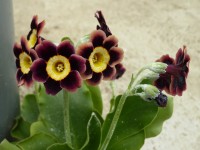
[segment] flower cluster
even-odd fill
[[[94,86],[99,84],[103,80],[112,80],[120,78],[124,73],[125,69],[121,62],[123,58],[123,49],[118,47],[118,40],[115,36],[111,34],[107,34],[106,28],[98,28],[90,34],[90,37],[88,42],[83,43],[76,48],[70,40],[65,40],[56,46],[55,44],[48,40],[47,40],[40,36],[42,30],[45,24],[44,20],[38,24],[38,17],[34,15],[31,24],[31,29],[26,38],[22,37],[21,40],[21,45],[16,43],[14,46],[14,53],[16,57],[17,75],[17,81],[19,86],[22,85],[32,86],[33,81],[42,82],[46,88],[46,92],[49,94],[55,95],[62,89],[73,92],[77,90],[80,86],[81,88],[82,80],[86,80],[87,83]],[[105,23],[105,20],[100,10],[99,13]],[[104,25],[108,26],[104,23]]]

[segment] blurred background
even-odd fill
[[[94,16],[95,10],[102,10],[105,18],[113,34],[117,36],[119,40],[119,46],[125,49],[125,57],[123,63],[127,67],[127,71],[123,77],[116,82],[116,93],[122,93],[126,88],[130,80],[131,75],[137,71],[141,67],[146,64],[156,60],[165,54],[169,54],[174,58],[178,49],[185,45],[188,47],[188,52],[191,57],[190,70],[187,82],[187,91],[184,92],[182,97],[175,96],[174,101],[174,113],[171,119],[167,121],[164,125],[162,133],[158,136],[154,138],[146,140],[142,150],[199,150],[200,146],[200,94],[199,90],[200,82],[200,10],[200,0],[169,0],[165,1],[157,0],[127,0],[123,1],[117,0],[56,0],[13,0],[15,36],[15,41],[19,42],[22,35],[26,36],[30,29],[30,24],[33,15],[38,15],[40,21],[45,20],[46,24],[41,36],[55,42],[59,42],[62,37],[69,36],[76,43],[78,39],[94,30],[98,22]],[[111,96],[111,90],[108,82],[104,82],[100,85],[103,92],[104,103],[105,107],[104,116],[108,112],[109,106],[109,100]],[[26,90],[22,88],[22,93]]]

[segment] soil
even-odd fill
[[[97,20],[94,16],[95,10],[102,10],[102,11],[113,34],[117,36],[119,40],[119,46],[125,50],[125,57],[122,63],[126,66],[127,70],[123,78],[116,81],[116,93],[122,93],[126,88],[130,80],[131,75],[137,72],[139,68],[160,58],[163,54],[168,54],[174,58],[178,49],[185,45],[187,46],[189,55],[191,56],[190,69],[189,75],[187,81],[187,91],[184,92],[182,97],[175,96],[174,101],[174,112],[172,118],[165,123],[161,134],[154,138],[146,140],[142,150],[198,150],[200,147],[200,96],[199,90],[200,80],[200,20],[200,0],[170,0],[166,1],[156,0],[125,0],[127,1],[111,0],[61,0],[57,1],[53,0],[13,0],[14,15],[15,41],[19,42],[21,36],[28,34],[30,23],[32,16],[37,14],[39,17],[39,21],[46,20],[46,24],[41,36],[58,43],[62,37],[69,36],[75,43],[80,38],[94,30],[97,24]],[[103,94],[105,110],[104,115],[108,112],[109,106],[109,100],[111,96],[111,90],[108,82],[102,82],[101,87]]]

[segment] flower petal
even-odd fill
[[[170,76],[166,76],[166,74],[161,74],[159,78],[158,79],[154,81],[154,85],[159,89],[161,90],[165,90],[168,94],[170,94],[170,90],[171,76],[169,75]]]
[[[24,81],[25,86],[29,88],[33,83],[32,76],[32,71],[31,73],[30,70],[28,74],[24,74],[22,77],[22,81],[23,79]]]
[[[48,78],[48,76],[46,70],[46,64],[45,60],[44,60],[40,58],[36,60],[35,60],[32,65],[31,68],[31,70],[33,74],[32,77],[33,75],[33,79],[39,82],[46,82]]]
[[[38,24],[37,29],[37,35],[39,36],[40,35],[43,28],[44,28],[45,22],[44,20]]]
[[[92,42],[94,47],[101,46],[102,46],[103,42],[106,37],[106,34],[101,30],[96,30],[92,32],[90,37],[90,41]]]
[[[30,49],[30,54],[29,54],[31,58],[32,61],[36,60],[38,57],[36,51],[32,49]]]
[[[31,29],[36,29],[38,24],[38,16],[36,15],[34,16],[33,16],[31,24]]]
[[[113,79],[118,79],[125,73],[126,69],[120,62],[119,64],[115,65],[116,71],[116,73],[113,77]]]
[[[19,68],[20,68],[20,60],[18,59],[16,59],[16,67]]]
[[[15,43],[13,48],[14,56],[15,54],[16,58],[19,58],[19,55],[23,52],[21,47],[22,46],[17,43]]]
[[[112,78],[116,73],[116,68],[114,67],[110,67],[108,64],[107,68],[103,71],[103,79],[106,80],[111,80]]]
[[[62,41],[58,46],[57,49],[57,53],[68,58],[73,54],[75,54],[75,50],[74,47],[69,40],[64,40],[66,41]]]
[[[171,78],[170,93],[170,94],[174,96],[177,95],[182,96],[183,91],[187,90],[186,89],[186,81],[184,75],[179,75],[178,77],[172,76]]]
[[[21,43],[22,51],[26,52],[29,56],[29,51],[30,51],[27,40],[26,38],[22,36],[21,39]]]
[[[54,80],[50,78],[48,78],[48,80],[44,83],[45,89],[46,87],[46,92],[47,94],[56,95],[62,88],[60,86],[60,82]]]
[[[56,51],[56,47],[52,42],[45,40],[43,41],[42,42],[42,43],[37,45],[35,50],[36,50],[37,53],[40,58],[42,58],[47,61],[49,60],[49,58],[57,54]]]
[[[77,89],[77,88],[81,87],[82,81],[81,77],[78,71],[71,71],[67,77],[65,79],[61,80],[61,87],[71,92],[75,92]]]
[[[167,54],[168,55],[164,55],[159,59],[155,61],[158,62],[162,62],[168,64],[168,65],[175,64],[175,62],[173,58],[172,58]]]
[[[117,47],[112,47],[109,52],[110,56],[109,66],[110,65],[112,67],[121,62],[123,58],[124,54],[123,50],[121,48]]]
[[[86,63],[85,65],[86,61],[82,56],[81,56],[74,54],[72,55],[71,55],[69,59],[71,67],[72,70],[76,70],[81,73],[85,72],[86,70]]]
[[[93,72],[90,66],[90,64],[88,60],[86,60],[86,71],[83,73],[81,73],[81,77],[85,80],[85,79],[89,79],[93,77],[92,76]]]
[[[105,49],[110,50],[110,48],[114,47],[112,46],[117,46],[118,42],[118,39],[113,35],[108,36],[104,41],[103,44],[104,48],[107,48]]]
[[[22,80],[21,79],[23,75],[22,71],[20,70],[22,69],[18,69],[16,75],[17,82],[18,86],[20,86],[24,84],[24,81]]]
[[[99,84],[101,81],[103,77],[102,73],[97,73],[93,72],[92,78],[85,81],[90,85],[95,86]]]
[[[91,42],[87,42],[87,43],[82,44],[78,47],[77,52],[77,54],[87,59],[88,59],[94,48],[92,43]]]

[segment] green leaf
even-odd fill
[[[20,118],[17,118],[16,123],[11,131],[12,138],[13,137],[17,139],[22,139],[26,138],[30,136],[30,125],[32,125],[28,122],[24,121],[22,117],[18,117]]]
[[[61,42],[66,40],[70,41],[71,44],[74,45],[73,41],[70,39],[72,38],[70,38],[66,36],[67,37],[63,37],[61,40]]]
[[[46,150],[74,150],[72,149],[65,143],[56,143],[54,144],[47,148],[49,149]]]
[[[0,144],[0,150],[20,150],[22,149],[13,144],[8,142],[5,138]]]
[[[36,96],[33,94],[28,94],[28,96],[27,94],[22,102],[21,109],[21,115],[24,120],[25,121],[31,123],[37,121],[39,113],[39,111],[37,103]]]
[[[57,142],[55,139],[48,135],[41,133],[40,134],[36,134],[22,141],[17,143],[17,145],[21,148],[25,150],[44,150],[51,145]]]
[[[62,92],[59,92],[57,95],[53,96],[47,94],[43,85],[42,84],[39,93],[38,91],[37,98],[38,106],[40,114],[39,115],[39,122],[34,123],[31,127],[31,135],[35,134],[40,133],[42,132],[55,137],[60,142],[65,142],[64,126],[64,122],[63,117],[64,119],[63,112],[63,96]]]
[[[144,130],[143,130],[141,131],[140,132],[136,134],[121,140],[121,141],[115,144],[107,150],[140,150],[144,143],[145,135]]]
[[[89,90],[91,94],[93,103],[94,110],[95,110],[101,115],[102,115],[103,107],[103,105],[101,93],[99,86],[91,86],[85,83],[85,84]]]
[[[153,102],[147,102],[143,100],[138,96],[129,96],[126,100],[120,116],[113,134],[111,140],[110,140],[107,148],[109,149],[110,148],[114,145],[122,141],[127,138],[136,134],[143,130],[146,126],[150,124],[157,114],[158,108]],[[101,145],[104,140],[109,130],[113,117],[116,112],[116,109],[118,104],[121,97],[122,96],[118,96],[116,99],[114,104],[116,105],[114,111],[107,115],[106,119],[103,125],[102,134]],[[134,146],[134,142],[132,146],[133,148]]]
[[[92,114],[87,126],[87,139],[84,146],[83,146],[82,150],[97,150],[98,146],[99,147],[101,135],[101,122],[95,113],[92,113]]]
[[[149,126],[145,127],[145,132],[146,138],[154,137],[158,135],[162,130],[163,125],[164,121],[165,121],[171,117],[173,113],[173,99],[172,97],[168,97],[168,102],[166,107],[165,108],[159,107],[158,110],[157,116],[155,117],[153,121]]]
[[[83,43],[88,42],[90,37],[90,34],[89,34],[87,35],[86,35],[79,39],[79,40],[76,45],[76,47],[77,47]]]
[[[64,109],[63,92],[59,92],[56,96],[53,96],[46,94],[44,86],[41,86],[41,89],[37,97],[38,105],[40,113],[39,117],[39,121],[34,123],[31,127],[31,135],[33,135],[37,133],[44,133],[50,135],[54,137],[58,140],[59,143],[65,143],[66,141],[64,123]],[[87,137],[87,124],[93,110],[93,104],[90,92],[86,86],[82,84],[82,87],[78,89],[75,93],[68,93],[68,97],[70,102],[69,109],[70,114],[69,115],[70,128],[72,141],[74,148],[77,149],[81,148],[84,144]]]

